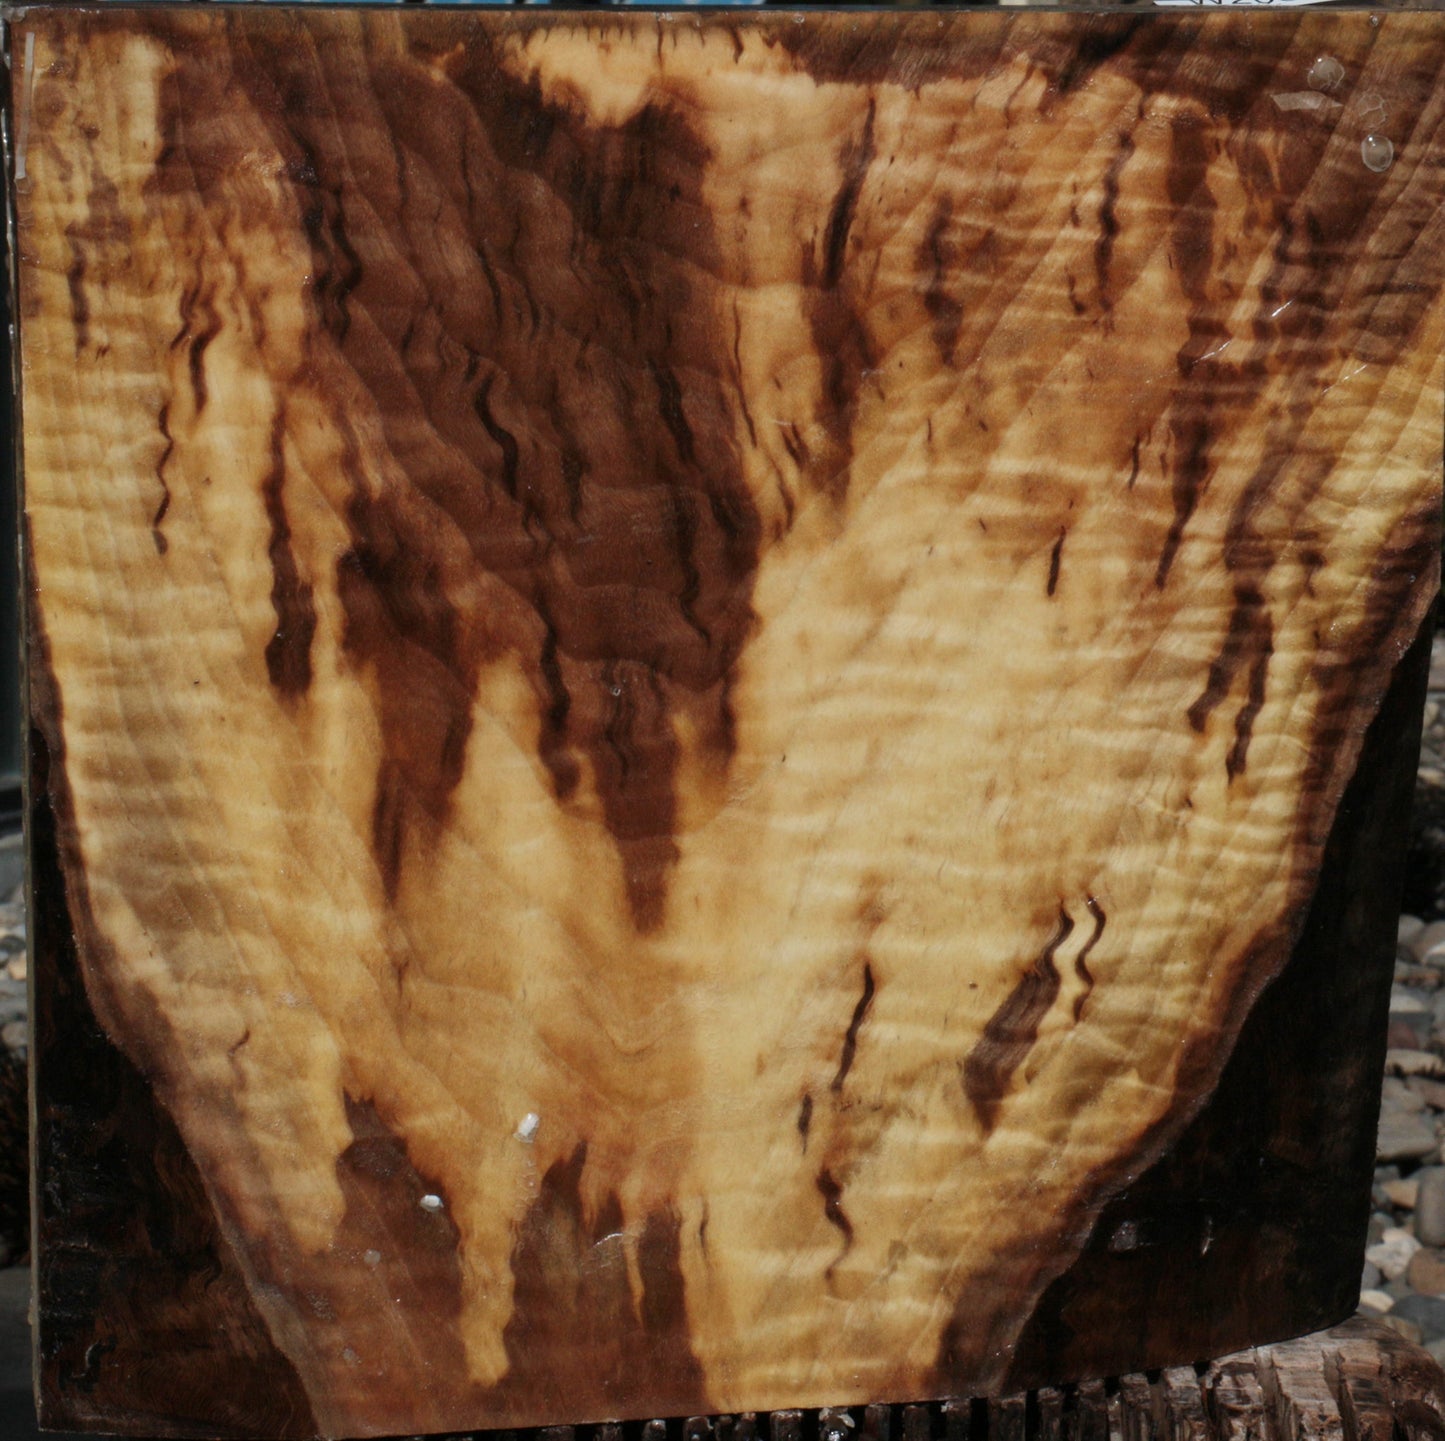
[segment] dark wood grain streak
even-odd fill
[[[284,446],[286,412],[282,406],[273,423],[271,444],[272,466],[263,484],[263,496],[270,529],[268,552],[273,578],[271,601],[276,614],[276,628],[265,649],[265,659],[271,683],[290,701],[307,691],[312,680],[311,647],[317,623],[312,586],[301,577],[291,542],[291,530],[286,511],[284,493],[286,472]],[[155,530],[164,511],[164,506],[153,525]]]
[[[154,543],[159,554],[164,555],[168,549],[168,541],[161,528],[172,499],[169,487],[164,475],[165,465],[174,449],[174,439],[169,430],[169,401],[161,405],[157,418],[157,425],[165,444],[155,466],[156,479],[162,492],[160,501],[152,517],[151,526]]]
[[[1155,582],[1160,589],[1165,585],[1188,523],[1208,479],[1211,420],[1206,408],[1218,402],[1212,368],[1195,377],[1196,367],[1209,365],[1208,356],[1225,338],[1224,326],[1214,315],[1206,288],[1213,256],[1215,200],[1205,177],[1210,156],[1202,117],[1185,112],[1172,120],[1167,192],[1174,213],[1171,254],[1182,289],[1191,306],[1188,341],[1178,357],[1182,376],[1194,382],[1193,400],[1175,407],[1169,422],[1174,448],[1172,483],[1174,515],[1158,564]]]
[[[1328,323],[1343,321],[1340,346],[1347,353],[1377,355],[1386,363],[1410,340],[1410,321],[1392,307],[1388,322],[1377,310],[1374,296],[1353,290],[1348,268],[1321,262],[1321,255],[1344,254],[1371,222],[1380,199],[1365,187],[1322,183],[1323,139],[1291,145],[1286,166],[1278,172],[1248,154],[1252,141],[1241,141],[1240,172],[1258,206],[1270,208],[1281,233],[1272,273],[1260,288],[1260,308],[1252,327],[1256,339],[1291,342],[1297,354],[1308,354]],[[1188,340],[1177,356],[1182,383],[1170,408],[1175,515],[1160,560],[1155,583],[1163,585],[1210,472],[1210,441],[1227,406],[1245,402],[1268,371],[1258,354],[1235,362],[1218,358],[1229,347],[1209,292],[1212,259],[1218,242],[1214,222],[1216,201],[1204,177],[1208,159],[1197,117],[1176,117],[1172,131],[1168,194],[1176,209],[1171,250],[1182,287],[1191,304]],[[1257,529],[1257,516],[1278,488],[1286,468],[1304,467],[1308,477],[1293,503],[1304,509],[1327,474],[1332,458],[1311,453],[1302,438],[1312,408],[1305,397],[1318,388],[1318,358],[1294,371],[1290,385],[1298,399],[1275,414],[1263,459],[1236,504],[1225,543],[1224,561],[1235,581],[1235,601],[1223,647],[1211,666],[1206,687],[1189,711],[1189,723],[1199,731],[1242,673],[1247,675],[1247,694],[1234,719],[1236,740],[1226,763],[1231,780],[1245,769],[1254,719],[1263,702],[1274,639],[1263,588],[1282,551]],[[1380,284],[1382,294],[1415,288],[1415,281],[1390,277]],[[1387,261],[1390,271],[1412,267],[1409,247]]]
[[[436,1178],[423,1176],[413,1164],[405,1144],[381,1116],[374,1102],[346,1095],[344,1107],[353,1138],[336,1162],[336,1176],[346,1209],[333,1248],[376,1282],[385,1301],[415,1319],[402,1346],[380,1358],[369,1348],[365,1356],[342,1340],[343,1358],[354,1372],[356,1392],[364,1394],[379,1431],[401,1431],[416,1412],[409,1394],[420,1383],[435,1396],[446,1396],[451,1410],[480,1405],[479,1392],[467,1382],[465,1351],[459,1328],[462,1299],[460,1236],[450,1212],[447,1190]],[[322,1320],[335,1319],[323,1297],[310,1301]]]
[[[52,1428],[101,1426],[159,1438],[205,1433],[242,1441],[259,1430],[279,1441],[297,1441],[317,1435],[304,1387],[289,1359],[276,1347],[252,1299],[244,1268],[216,1216],[197,1166],[145,1072],[115,1044],[90,1002],[82,958],[97,955],[83,871],[65,863],[66,837],[75,833],[65,763],[63,716],[40,614],[32,603],[27,608],[29,934],[34,975],[31,1011],[34,1163],[41,1178],[35,1204],[37,1397],[42,1424]],[[226,1385],[216,1390],[217,1338],[224,1337]]]
[[[873,362],[868,331],[849,292],[851,283],[847,271],[849,241],[864,182],[876,156],[874,106],[870,101],[859,133],[846,139],[836,160],[841,178],[816,255],[811,247],[804,253],[802,275],[808,293],[807,308],[816,350],[823,368],[822,402],[816,420],[827,441],[826,447],[809,458],[809,478],[838,504],[847,494],[852,453],[852,433],[863,375]]]
[[[867,1018],[876,994],[876,986],[871,962],[864,960],[862,992],[851,1016],[840,1053],[838,1068],[830,1084],[830,1090],[836,1095],[842,1091],[852,1067],[856,1056],[859,1034]]]
[[[1094,256],[1099,303],[1104,310],[1110,309],[1112,303],[1109,294],[1110,270],[1118,229],[1117,206],[1122,173],[1135,147],[1133,136],[1128,131],[1120,131],[1117,149],[1104,176],[1104,192],[1100,204],[1098,219],[1098,235],[1095,242]]]
[[[956,266],[957,256],[956,242],[951,235],[952,207],[947,198],[939,198],[933,220],[919,255],[919,268],[925,285],[924,302],[933,323],[933,334],[940,358],[947,366],[954,363],[963,320],[963,310],[959,301],[948,292],[947,283]]]
[[[636,1410],[641,1390],[667,1398],[654,1409],[677,1415],[709,1411],[702,1372],[689,1347],[686,1289],[678,1267],[679,1223],[676,1214],[662,1210],[645,1219],[638,1256],[638,1284],[632,1282],[622,1241],[624,1219],[618,1197],[609,1195],[590,1213],[581,1189],[588,1148],[580,1144],[568,1160],[555,1162],[544,1175],[538,1197],[522,1221],[513,1255],[514,1305],[504,1336],[511,1365],[490,1403],[503,1408],[520,1396],[530,1407],[539,1396],[555,1414],[603,1414]]]
[[[1073,1015],[1075,1023],[1081,1020],[1096,982],[1088,964],[1091,954],[1102,939],[1107,922],[1106,913],[1095,897],[1086,897],[1086,908],[1093,922],[1092,932],[1074,960],[1074,972],[1084,986],[1074,1002]]]
[[[1058,996],[1061,978],[1053,957],[1072,932],[1076,923],[1061,906],[1053,933],[1035,959],[1024,970],[1002,1006],[989,1021],[960,1068],[964,1091],[987,1131],[991,1130],[1013,1077],[1035,1043],[1041,1021]]]
[[[824,1213],[829,1224],[838,1231],[842,1239],[842,1250],[837,1259],[829,1265],[828,1272],[832,1272],[836,1265],[852,1248],[855,1236],[854,1229],[842,1205],[844,1186],[833,1174],[829,1167],[825,1166],[818,1171],[815,1181],[816,1188],[823,1200]]]
[[[1046,584],[1046,592],[1050,597],[1054,596],[1058,588],[1061,569],[1063,548],[1067,533],[1065,529],[1061,529],[1058,536],[1050,550],[1049,559],[1048,576]]]
[[[698,189],[705,157],[680,112],[660,100],[617,129],[599,128],[501,70],[479,31],[430,98],[382,84],[377,121],[406,151],[413,176],[400,191],[385,156],[351,156],[301,97],[342,84],[325,50],[302,44],[264,57],[240,40],[238,74],[296,177],[297,201],[316,261],[314,330],[371,395],[409,488],[374,491],[358,476],[349,519],[354,543],[339,567],[352,660],[373,678],[389,756],[377,780],[376,851],[390,890],[397,888],[405,848],[444,822],[470,737],[470,708],[481,665],[505,651],[524,661],[545,710],[538,746],[562,803],[574,794],[581,755],[591,764],[622,857],[638,926],[659,924],[674,847],[675,714],[691,714],[707,748],[724,766],[732,744],[728,680],[752,622],[749,595],[759,539],[759,517],[737,471],[727,353],[705,327],[685,321],[697,307],[695,267],[709,252]],[[459,290],[414,240],[420,177],[455,203],[455,224],[475,266],[476,290]],[[203,70],[185,69],[171,98],[166,153],[192,174],[195,127],[180,121],[218,103]],[[347,235],[356,211],[377,216],[415,295],[404,321],[392,303],[395,276],[370,272]],[[823,284],[837,287],[849,207],[843,203],[830,238]],[[498,584],[456,594],[474,566]],[[458,127],[475,155],[456,149]]]

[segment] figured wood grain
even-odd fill
[[[51,1421],[183,1435],[249,1425],[236,1376],[276,1378],[254,1413],[273,1435],[361,1435],[975,1394],[1197,1357],[1339,1318],[1347,1264],[1312,1274],[1303,1221],[1330,1208],[1362,1239],[1369,1142],[1368,1062],[1388,963],[1389,877],[1420,665],[1402,667],[1439,579],[1445,29],[1428,14],[700,16],[54,9],[14,22],[16,179],[37,830],[42,1394]],[[1259,1243],[1231,1309],[1182,1304],[1152,1342],[1146,1320],[1188,1255],[1210,1297],[1239,1275]],[[1307,1037],[1278,997],[1310,992],[1362,1001],[1355,1023],[1321,1002]],[[1217,1157],[1248,1170],[1259,1210],[1220,1205]],[[173,1385],[134,1361],[183,1334]],[[1383,130],[1394,163],[1368,169],[1361,141]],[[117,1277],[152,1278],[132,1306],[113,1300]],[[95,1069],[65,1071],[68,1025]],[[162,1233],[185,1225],[189,1273]]]

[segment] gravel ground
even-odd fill
[[[1389,1324],[1445,1361],[1445,1104],[1445,641],[1435,640],[1405,888],[1406,913],[1400,917],[1373,1196],[1374,1204],[1360,1302],[1360,1311],[1383,1315]]]
[[[0,903],[0,1267],[18,1262],[28,1254],[28,1100],[26,1092],[26,1065],[28,1052],[27,943],[23,886],[15,885]]]
[[[1390,1032],[1380,1122],[1369,1246],[1362,1279],[1361,1310],[1384,1314],[1388,1321],[1410,1339],[1424,1344],[1445,1362],[1445,1173],[1441,1145],[1445,1132],[1445,923],[1404,916],[1400,922],[1400,943],[1390,1010]]]

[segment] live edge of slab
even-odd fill
[[[47,1424],[157,1436],[357,1436],[984,1395],[1197,1360],[1336,1323],[1354,1306],[1366,1216],[1402,843],[1438,575],[1445,340],[1445,24],[1428,13],[548,13],[260,8],[33,9],[10,16],[28,605],[40,1399]]]

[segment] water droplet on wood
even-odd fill
[[[1389,138],[1371,133],[1365,137],[1361,143],[1361,156],[1366,167],[1373,172],[1381,173],[1387,171],[1393,162],[1394,154],[1394,146]]]
[[[1313,64],[1307,74],[1307,82],[1311,88],[1320,91],[1331,91],[1338,87],[1345,75],[1344,67],[1338,59],[1332,56],[1320,56]]]

